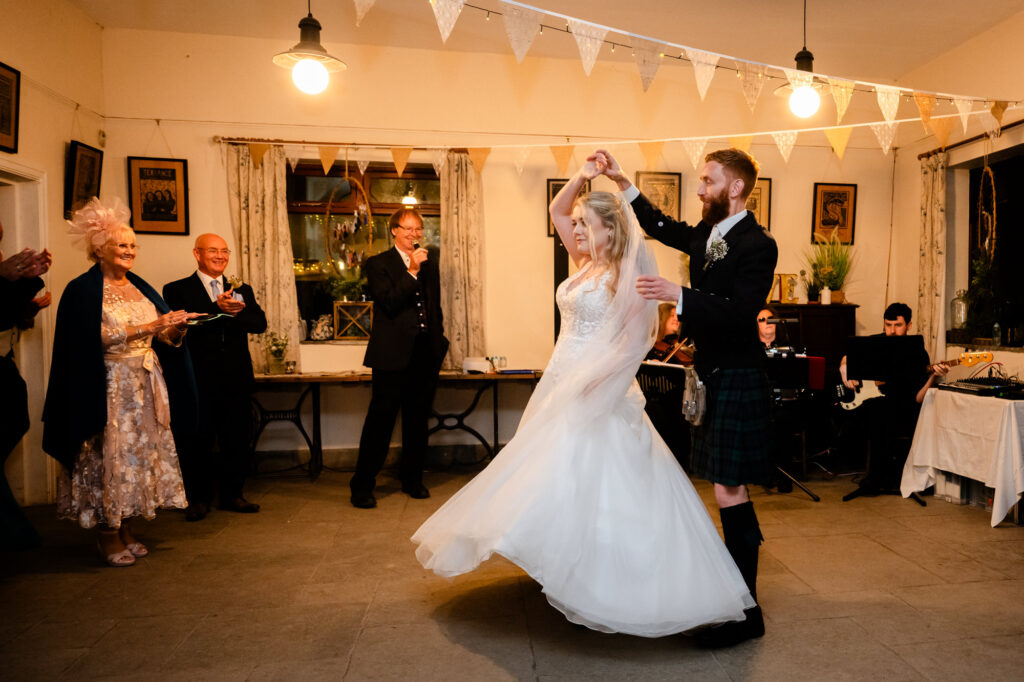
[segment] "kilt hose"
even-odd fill
[[[706,413],[702,424],[694,429],[693,448],[691,458],[691,475],[727,486],[769,483],[773,469],[773,438],[770,420],[770,400],[767,382],[762,369],[746,369],[724,369],[717,371],[707,382]]]

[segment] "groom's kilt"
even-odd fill
[[[768,483],[772,470],[772,435],[769,396],[765,376],[761,369],[722,369],[707,381],[706,412],[702,424],[694,429],[693,449],[691,457],[691,475],[727,486]]]

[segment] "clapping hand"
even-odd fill
[[[171,311],[160,316],[152,322],[142,327],[150,333],[155,335],[165,330],[174,328],[180,331],[185,329],[187,321],[203,316],[203,313],[191,313],[184,310],[179,310],[175,311]]]
[[[48,251],[37,252],[30,248],[27,248],[5,260],[0,253],[0,276],[10,281],[14,281],[18,279],[37,277],[47,272],[52,262],[52,257]]]
[[[234,289],[230,289],[217,296],[216,302],[218,306],[222,311],[231,315],[236,315],[246,308],[244,301],[233,298]]]

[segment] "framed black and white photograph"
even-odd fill
[[[648,198],[655,207],[674,220],[680,220],[681,190],[681,173],[671,172],[658,172],[636,171],[636,186],[644,196]]]
[[[189,235],[187,159],[128,157],[129,205],[131,209],[133,230],[140,233]]]
[[[0,62],[0,151],[16,154],[18,150],[19,117],[20,101],[20,72]]]
[[[766,229],[770,231],[771,215],[771,203],[772,181],[770,178],[763,178],[759,177],[756,182],[755,185],[747,199],[746,208],[752,213],[759,224]]]
[[[838,241],[843,244],[854,244],[854,236],[857,185],[837,183],[815,183],[811,239],[812,244],[831,238],[834,233],[838,233]]]
[[[547,179],[547,202],[545,206],[549,206],[551,202],[559,192],[569,181],[569,179]],[[556,237],[556,230],[550,217],[550,214],[547,214],[547,233],[549,237]],[[585,181],[581,188],[579,194],[584,194],[590,192],[590,181]]]
[[[91,198],[99,196],[100,192],[103,152],[101,150],[77,141],[71,141],[69,145],[65,170],[64,205],[64,218],[70,219],[75,211],[83,207]]]

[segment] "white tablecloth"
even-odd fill
[[[901,491],[904,498],[935,483],[937,470],[946,471],[980,481],[995,489],[991,521],[993,527],[1000,523],[1024,492],[1024,443],[1022,429],[1024,422],[1024,402],[932,389],[926,394],[902,477]]]

